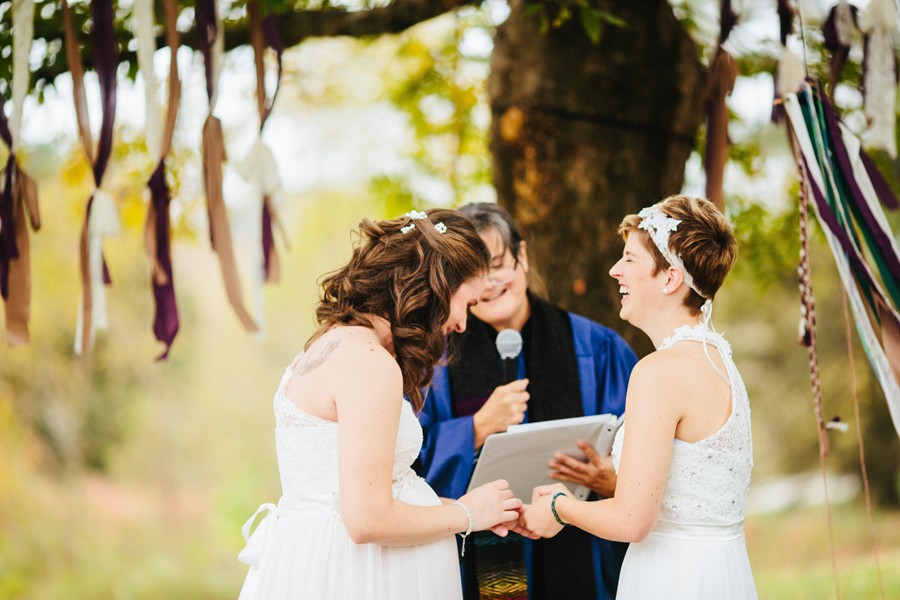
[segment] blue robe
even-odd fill
[[[474,430],[471,416],[454,418],[447,369],[436,366],[432,384],[419,417],[424,433],[424,441],[420,457],[422,475],[440,497],[457,498],[465,493],[474,468]],[[627,386],[630,374],[637,361],[635,354],[623,339],[612,330],[581,316],[569,313],[578,365],[584,415],[611,413],[621,415],[624,411]],[[594,538],[592,548],[598,600],[614,599],[620,570],[627,544]],[[528,578],[532,582],[531,569],[532,542],[525,539],[525,559]],[[526,378],[524,353],[519,353],[518,378]],[[589,499],[596,499],[596,495],[592,493]],[[528,422],[527,410],[524,422]]]

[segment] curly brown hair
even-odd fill
[[[457,211],[440,209],[426,210],[427,219],[413,219],[407,216],[378,222],[365,219],[359,223],[360,240],[346,266],[324,277],[321,282],[321,298],[316,308],[316,317],[320,327],[307,343],[307,348],[326,331],[335,325],[373,326],[364,314],[372,314],[386,319],[390,325],[396,359],[403,375],[403,390],[417,412],[423,404],[421,390],[431,383],[434,365],[440,360],[445,348],[445,325],[450,315],[451,297],[466,280],[488,273],[490,253],[469,218]]]
[[[660,210],[667,215],[681,221],[677,228],[669,237],[669,248],[677,254],[692,277],[694,284],[701,293],[691,290],[684,300],[684,304],[694,316],[699,315],[706,298],[712,301],[736,261],[738,248],[732,229],[724,215],[709,200],[682,195],[673,195],[657,204]],[[655,245],[648,233],[639,229],[641,217],[635,214],[625,216],[619,227],[619,232],[625,239],[632,233],[639,235],[642,243],[655,259],[654,276],[670,266],[667,260]]]

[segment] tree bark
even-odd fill
[[[598,7],[627,21],[627,28],[606,26],[600,44],[594,47],[576,19],[541,36],[539,18],[523,16],[524,0],[511,0],[512,15],[497,30],[488,87],[493,116],[490,140],[498,202],[512,212],[529,244],[529,258],[546,281],[549,300],[619,330],[640,355],[652,348],[644,335],[618,319],[619,301],[618,287],[607,273],[623,251],[616,229],[622,218],[681,190],[684,170],[702,114],[704,73],[694,44],[665,0],[600,0]]]

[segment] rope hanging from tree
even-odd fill
[[[0,101],[0,136],[8,147],[9,152],[0,193],[0,294],[5,302],[5,315],[7,344],[11,347],[29,343],[30,337],[28,325],[30,318],[31,279],[30,270],[30,244],[27,219],[35,231],[40,229],[40,221],[36,183],[22,170],[17,154],[20,148],[20,133],[24,102],[28,92],[30,75],[28,58],[33,36],[34,0],[23,0],[13,3],[13,64],[12,95],[13,109],[8,122]]]

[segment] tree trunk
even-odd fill
[[[541,36],[539,18],[523,16],[524,0],[511,0],[511,16],[497,29],[488,88],[493,115],[491,145],[498,202],[512,212],[529,244],[529,259],[546,282],[549,300],[619,330],[640,355],[652,348],[644,335],[620,320],[618,287],[607,273],[623,251],[616,229],[622,218],[681,190],[684,170],[701,117],[704,73],[694,44],[665,0],[600,1],[597,7],[625,20],[627,28],[606,26],[600,44],[594,47],[576,19]]]

